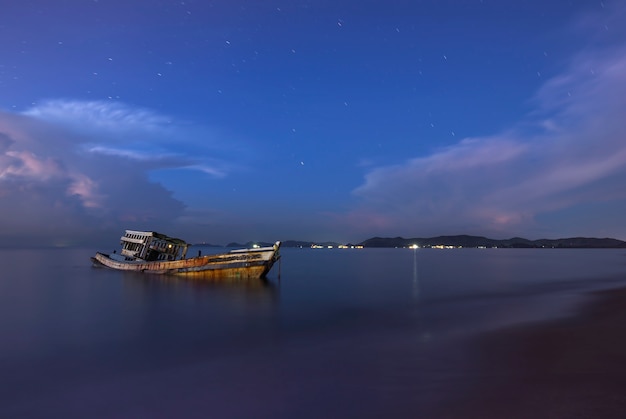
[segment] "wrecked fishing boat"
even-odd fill
[[[187,253],[189,246],[185,241],[155,232],[127,230],[120,240],[122,248],[120,253],[114,252],[110,254],[98,252],[91,259],[95,267],[103,267],[125,271],[140,272],[155,274],[171,274],[192,276],[204,279],[253,279],[265,277],[276,261],[280,258],[279,251],[281,242],[277,241],[274,245],[266,247],[258,247],[234,250],[225,253],[202,256],[199,251],[197,256],[188,258]]]

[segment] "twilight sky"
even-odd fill
[[[626,237],[626,0],[499,1],[495,0],[137,0],[23,0],[19,2],[0,0],[0,239],[30,244],[114,243],[125,228],[154,230],[186,239],[222,244],[232,241],[293,239],[358,242],[373,236],[426,237],[445,234],[478,234],[495,238]]]

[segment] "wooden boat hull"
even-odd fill
[[[140,272],[155,274],[183,275],[195,278],[212,280],[221,279],[252,279],[265,277],[280,256],[279,251],[280,244],[278,241],[274,246],[265,248],[237,250],[222,254],[210,255],[171,261],[123,261],[112,259],[109,255],[98,252],[91,259],[95,267],[104,267],[123,271]]]

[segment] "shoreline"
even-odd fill
[[[588,301],[583,304],[578,312],[566,318],[510,327],[483,334],[473,339],[469,346],[470,356],[477,363],[464,372],[465,390],[462,395],[450,398],[434,417],[457,418],[488,418],[497,417],[520,418],[560,418],[623,417],[626,405],[626,287],[590,292]]]

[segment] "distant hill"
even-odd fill
[[[251,248],[256,245],[262,247],[269,247],[274,245],[274,243],[266,242],[260,242],[248,241],[247,243],[243,244],[235,242],[228,243],[225,247],[230,248]]]
[[[207,247],[234,248],[251,248],[255,245],[263,247],[269,247],[274,245],[274,243],[259,241],[261,242],[251,241],[245,242],[247,243],[231,242],[224,246],[205,243],[197,243],[193,245],[198,246]],[[330,242],[316,242],[306,241],[289,240],[281,242],[281,247],[294,247],[301,248],[299,247],[308,248],[314,245],[318,245],[326,247],[329,246],[333,246],[335,247],[340,245],[340,243]]]
[[[298,247],[307,248],[313,245],[317,245],[325,247],[331,246],[336,247],[340,245],[340,243],[332,242],[318,242],[304,241],[289,240],[281,242],[281,247]]]
[[[453,236],[440,236],[428,238],[412,238],[406,239],[401,237],[389,238],[374,237],[359,243],[365,247],[407,247],[415,244],[421,247],[429,247],[441,245],[446,246],[463,247],[534,248],[626,248],[626,242],[617,239],[607,238],[590,238],[580,237],[570,238],[530,240],[518,237],[501,240],[492,239],[480,236],[458,235]]]
[[[482,247],[492,248],[496,247],[501,248],[626,248],[626,241],[610,238],[587,238],[583,237],[531,240],[519,237],[500,240],[480,236],[460,235],[452,235],[450,236],[439,236],[427,238],[408,238],[398,237],[390,238],[374,237],[359,243],[353,244],[369,248],[384,248],[407,247],[414,245],[422,247],[447,246],[471,248]],[[352,246],[352,243],[319,242],[292,240],[281,241],[281,248],[309,248],[315,245],[326,247],[337,247],[341,245]],[[270,247],[275,243],[250,241],[246,243],[230,242],[224,248],[250,248],[256,245],[264,247]],[[198,243],[197,246],[210,247],[218,247],[222,246],[205,243]]]

